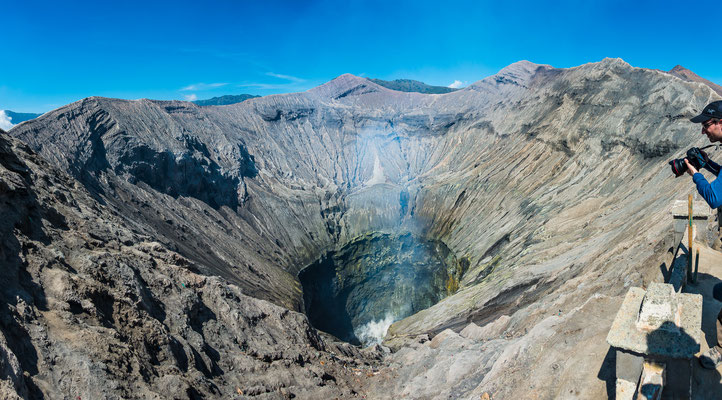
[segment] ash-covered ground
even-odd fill
[[[268,96],[226,106],[200,107],[188,102],[89,98],[58,109],[0,135],[0,171],[2,290],[0,358],[3,398],[478,398],[486,392],[495,398],[598,398],[606,396],[613,378],[604,337],[629,285],[643,286],[658,278],[659,267],[672,240],[668,206],[691,189],[689,180],[673,178],[666,161],[706,140],[687,119],[718,96],[711,88],[658,71],[635,68],[616,58],[565,70],[521,61],[466,88],[443,95],[394,91],[349,74],[303,93]],[[349,312],[352,329],[394,318],[383,343],[363,350],[314,328],[306,315],[308,298],[298,274],[327,257],[337,261],[327,275],[339,309]],[[393,255],[369,245],[374,238],[392,238]],[[430,269],[428,283],[412,285],[401,279]],[[403,315],[381,309],[384,302],[395,312],[405,301],[419,305]],[[394,264],[410,268],[415,274],[394,273]],[[438,246],[433,252],[419,253],[424,246]]]

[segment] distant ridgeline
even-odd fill
[[[429,94],[440,94],[449,93],[458,90],[453,88],[429,85],[419,81],[407,79],[397,79],[392,81],[388,81],[377,79],[368,79],[379,85],[393,90],[405,92],[415,92]],[[225,95],[218,97],[214,97],[209,99],[192,101],[195,104],[201,106],[208,106],[227,105],[239,103],[252,98],[260,97],[261,96],[246,94],[238,95]]]
[[[19,113],[8,110],[4,110],[6,116],[11,117],[11,123],[15,125],[28,120],[36,118],[43,114],[37,113]]]
[[[716,84],[706,79],[699,76],[693,72],[687,69],[680,65],[678,65],[669,71],[664,71],[667,73],[673,75],[686,81],[702,83],[713,89],[717,93],[722,96],[722,86]]]
[[[242,102],[249,99],[259,97],[261,96],[246,94],[241,94],[239,95],[225,95],[218,97],[214,97],[209,99],[192,101],[196,104],[200,106],[228,105]]]
[[[422,82],[408,79],[398,79],[391,81],[386,81],[378,79],[368,79],[371,81],[379,85],[393,90],[405,92],[415,92],[429,94],[440,94],[449,93],[458,90],[457,89],[441,86],[434,86],[426,84]]]

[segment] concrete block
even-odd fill
[[[624,380],[625,379],[616,379],[615,398],[617,400],[633,400],[636,393],[637,383]]]
[[[679,310],[676,293],[672,285],[661,283],[651,283],[647,290],[642,302],[642,305],[636,325],[640,329],[648,331],[662,329],[674,332],[679,332],[679,325],[680,319]]]
[[[702,299],[701,295],[675,293],[677,308],[672,313],[673,318],[666,320],[660,321],[661,317],[653,318],[647,321],[647,325],[658,325],[658,329],[639,329],[637,323],[646,291],[640,288],[630,288],[617,314],[607,337],[607,342],[613,347],[639,353],[646,356],[691,359],[699,350],[703,336],[701,331]],[[662,296],[661,292],[670,290],[658,288]],[[650,305],[655,305],[655,301],[651,300]]]
[[[675,200],[671,207],[671,211],[674,221],[673,227],[674,231],[673,236],[673,243],[677,244],[684,239],[689,225],[688,218],[688,200]],[[714,212],[705,201],[693,201],[693,225],[695,229],[695,232],[705,232],[710,216]],[[694,234],[693,238],[697,236]]]
[[[639,381],[642,371],[644,361],[644,357],[640,354],[620,349],[616,349],[616,378],[636,383]]]
[[[707,220],[712,211],[712,210],[706,202],[701,200],[694,200],[693,203],[693,220],[701,219]],[[685,200],[675,200],[670,210],[673,218],[678,219],[688,219],[688,200],[684,199]]]

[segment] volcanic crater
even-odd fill
[[[444,94],[401,93],[348,73],[304,93],[267,96],[232,105],[200,107],[190,102],[86,98],[19,125],[0,137],[0,185],[3,281],[0,315],[3,397],[30,398],[295,398],[478,398],[488,392],[499,398],[604,397],[615,380],[604,337],[629,285],[643,286],[659,278],[659,266],[671,244],[669,206],[690,184],[672,177],[665,162],[687,147],[704,144],[684,119],[718,96],[711,88],[658,71],[635,68],[619,59],[607,59],[566,70],[521,61],[464,89]]]

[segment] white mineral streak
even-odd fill
[[[375,154],[373,173],[372,177],[366,182],[366,186],[371,186],[376,184],[385,183],[386,179],[383,168],[379,159],[378,154]]]

